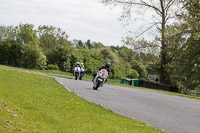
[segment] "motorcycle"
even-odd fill
[[[75,66],[74,71],[75,80],[77,80],[80,74],[80,67],[76,67]]]
[[[84,77],[85,70],[82,68],[81,67],[79,79],[82,80],[82,77]]]
[[[100,87],[102,87],[104,83],[108,77],[108,71],[105,69],[100,69],[102,70],[98,71],[96,76],[93,81],[93,89],[96,90]]]

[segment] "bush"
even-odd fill
[[[132,69],[131,68],[130,73],[128,73],[127,77],[131,79],[136,78],[140,77],[139,76],[138,72],[136,70]]]
[[[117,79],[119,79],[125,76],[125,69],[121,66],[118,65],[113,67],[112,66],[111,71],[110,78]]]
[[[57,64],[60,70],[64,71],[68,71],[70,70],[72,65],[71,66],[71,61],[75,59],[73,58],[75,58],[73,54],[74,54],[74,48],[70,46],[64,45],[65,46],[59,45],[54,48],[56,49],[54,49],[47,54],[48,63],[51,64]]]
[[[23,66],[29,68],[43,69],[46,68],[46,57],[42,51],[37,45],[35,46],[27,45],[24,52],[23,57]]]
[[[48,69],[51,70],[59,70],[59,68],[57,64],[48,64]]]
[[[147,72],[145,66],[140,62],[136,60],[132,60],[131,65],[132,69],[136,70],[139,75],[140,78],[143,78],[147,76]]]

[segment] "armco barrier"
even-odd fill
[[[139,82],[139,87],[142,87],[154,89],[167,91],[172,92],[178,92],[178,88],[176,87],[175,87],[168,85],[159,83],[146,80],[140,79]]]

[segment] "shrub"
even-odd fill
[[[29,68],[43,69],[46,68],[46,57],[40,48],[36,45],[37,46],[31,45],[27,45],[24,52],[23,57],[23,66]]]
[[[139,76],[138,72],[135,70],[133,69],[132,68],[128,74],[128,78],[132,79],[133,78],[138,78]]]
[[[59,68],[57,64],[48,64],[48,69],[51,70],[59,70]]]

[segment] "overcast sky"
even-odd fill
[[[85,42],[89,39],[96,42],[102,42],[103,44],[108,46],[113,45],[118,46],[116,45],[121,45],[121,37],[125,36],[129,30],[134,30],[132,26],[123,27],[120,21],[116,20],[121,16],[121,9],[117,8],[110,10],[109,6],[105,6],[97,0],[0,0],[0,25],[13,25],[15,26],[21,23],[25,23],[34,24],[36,29],[40,25],[50,25],[61,28],[62,30],[66,31],[69,36],[69,40],[79,39]]]

